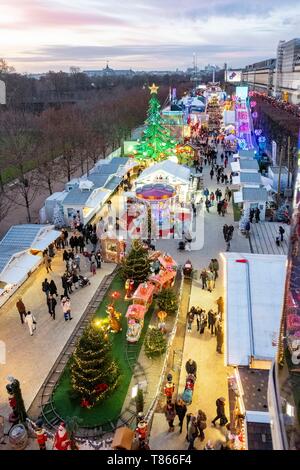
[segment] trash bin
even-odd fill
[[[15,424],[11,429],[9,433],[9,442],[14,450],[23,450],[26,448],[28,441],[28,434],[26,429],[24,425],[22,424]]]

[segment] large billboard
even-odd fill
[[[226,82],[236,83],[237,82],[241,82],[242,80],[242,70],[227,70],[226,73]]]

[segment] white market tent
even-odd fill
[[[149,167],[140,174],[136,181],[136,185],[137,187],[141,185],[149,183],[158,182],[162,180],[170,184],[189,184],[190,174],[190,169],[174,162],[169,160],[165,160],[165,161],[155,164]]]
[[[281,313],[283,301],[286,270],[286,255],[270,255],[242,253],[222,253],[225,270],[226,295],[225,302],[225,364],[235,366],[240,365],[249,366],[253,360],[258,361],[272,361],[277,351],[272,343],[279,333]],[[237,260],[247,260],[246,264]]]

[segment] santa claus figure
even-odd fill
[[[61,423],[59,426],[54,438],[53,450],[69,450],[70,446],[70,442],[67,431],[65,427],[65,423]]]
[[[43,427],[38,427],[35,432],[36,440],[40,450],[46,450],[46,442],[48,437],[47,436],[45,429],[41,428]]]
[[[136,430],[137,436],[138,434],[139,441],[143,441],[146,439],[147,435],[147,431],[148,427],[147,426],[147,422],[145,419],[141,419],[139,422],[137,427]]]
[[[172,399],[173,394],[175,389],[175,384],[173,383],[172,376],[173,375],[169,374],[167,376],[167,381],[164,387],[164,395],[165,395],[167,399]]]

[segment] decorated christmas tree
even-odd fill
[[[72,358],[71,373],[71,379],[73,391],[80,397],[82,406],[89,407],[102,400],[114,390],[118,384],[119,372],[118,366],[111,356],[111,344],[106,334],[101,328],[92,324],[87,327],[79,341]]]
[[[60,228],[64,226],[65,224],[63,210],[62,206],[57,203],[54,208],[53,215],[53,224],[56,226],[54,227]]]
[[[157,299],[157,303],[160,309],[161,310],[167,312],[167,314],[171,315],[175,315],[178,309],[177,295],[173,289],[171,288],[167,288],[165,289],[164,289],[158,294]]]
[[[158,357],[163,354],[166,350],[166,340],[164,335],[158,328],[154,327],[149,327],[148,331],[146,335],[144,345],[145,349],[145,353],[148,358],[153,358]]]
[[[144,247],[140,240],[133,240],[131,249],[127,256],[124,259],[122,265],[122,274],[124,279],[133,279],[137,285],[138,284],[146,281],[150,273],[150,263],[148,253],[148,249]]]
[[[149,108],[147,113],[146,128],[139,143],[136,148],[136,158],[140,160],[149,161],[160,161],[175,153],[175,148],[177,143],[172,137],[169,130],[168,130],[160,113],[161,106],[157,97],[157,93],[158,87],[153,84],[149,89],[151,95],[149,103]]]

